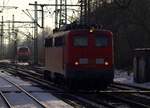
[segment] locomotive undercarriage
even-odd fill
[[[61,73],[52,72],[48,71],[48,70],[44,72],[44,77],[47,81],[48,80],[52,81],[56,83],[68,85],[66,86],[72,89],[103,89],[107,88],[107,86],[113,82],[114,74],[113,75],[113,70],[109,70],[91,71],[88,70],[84,71],[70,70],[70,69],[66,71],[65,75],[59,74]]]

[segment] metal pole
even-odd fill
[[[58,28],[62,25],[67,24],[67,7],[69,6],[73,7],[71,6],[75,7],[73,6],[78,7],[78,6],[83,7],[80,5],[67,4],[67,0],[62,0],[55,0],[55,4],[37,4],[37,1],[35,4],[29,3],[29,5],[34,5],[35,7],[40,6],[55,6],[55,28]],[[58,1],[59,1],[59,4],[58,3]],[[58,7],[58,6],[59,6],[59,10]],[[83,4],[82,2],[81,4]],[[62,18],[63,16],[63,20]]]
[[[83,15],[84,11],[84,0],[81,0],[80,4],[81,3],[80,17],[82,19],[80,20],[80,24],[84,24],[84,13]]]
[[[1,59],[3,59],[3,16],[2,16],[1,29]]]
[[[17,61],[17,47],[18,35],[18,30],[16,29],[14,33],[15,37],[14,48],[15,46],[14,51],[15,57],[14,55],[15,59],[15,64]]]
[[[42,17],[42,22],[41,26],[42,24],[41,28],[44,28],[44,8],[43,10],[44,6],[45,5],[41,5],[41,9]]]
[[[87,24],[87,0],[84,0],[84,24]]]
[[[59,29],[61,27],[62,23],[62,5],[60,5],[60,9],[59,22]],[[62,4],[62,0],[60,0],[60,4]]]
[[[90,23],[89,20],[90,22],[89,18],[90,18],[91,6],[91,0],[86,1],[88,2],[87,5],[88,5],[87,14],[87,22]]]
[[[42,15],[42,48],[41,46],[42,50],[40,51],[43,51],[39,53],[41,56],[40,55],[41,59],[40,57],[40,62],[44,64],[43,65],[45,64],[45,59],[44,61],[45,58],[44,57],[45,53],[44,44],[45,35],[44,37],[44,11],[43,7],[45,6],[41,5]],[[43,54],[43,55],[42,56],[42,54]]]
[[[8,38],[9,42],[8,47],[8,57],[10,60],[11,56],[11,50],[10,52],[11,48],[11,42],[10,35],[11,37],[10,30],[10,23],[8,23]]]
[[[14,14],[12,17],[12,32],[13,34],[12,35],[14,36]],[[12,58],[15,63],[15,47],[13,47],[13,57]],[[15,37],[13,37],[13,38],[14,38]],[[15,43],[15,42],[14,41],[14,43]]]
[[[58,0],[55,0],[55,5],[56,3],[55,10],[55,28],[58,28],[58,7],[57,3],[58,5]]]
[[[67,23],[67,0],[65,0],[65,26]]]
[[[17,53],[17,31],[14,30],[14,15],[11,17],[13,17],[12,20],[12,31],[14,38],[14,46],[13,57],[13,61],[16,62],[17,55],[16,57]]]
[[[35,1],[35,14],[34,18],[35,16],[34,23],[34,27],[35,25],[34,32],[34,64],[38,64],[38,45],[37,47],[38,43],[38,38],[37,40],[38,36],[38,24],[37,26],[38,21],[37,23],[38,19],[37,16],[38,18],[37,13],[37,1]]]

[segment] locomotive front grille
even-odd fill
[[[104,58],[97,58],[96,57],[95,62],[92,60],[87,59],[89,58],[80,58],[79,60],[79,64],[104,64],[105,62]]]

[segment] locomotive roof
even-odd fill
[[[76,30],[71,29],[73,30],[61,31],[57,32],[51,35],[49,35],[51,36],[47,38],[54,37],[63,36],[71,32],[83,32],[90,31],[90,29],[74,29]],[[98,32],[96,31],[103,32],[112,32],[110,30],[100,29],[94,29],[94,32]]]

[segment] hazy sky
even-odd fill
[[[1,14],[0,12],[0,22],[2,19],[2,15],[4,21],[8,21],[8,20],[12,21],[12,15],[16,16],[14,17],[15,21],[32,21],[32,19],[25,14],[22,10],[24,10],[28,9],[30,14],[34,17],[34,6],[29,5],[29,3],[35,4],[35,0],[0,0],[0,11],[3,10]],[[49,7],[44,7],[45,21],[45,27],[55,28],[54,27],[54,21],[55,23],[54,14],[54,7],[51,7],[47,6]],[[34,34],[34,29],[28,28],[29,27],[33,27],[33,24],[16,24],[15,22],[15,27],[20,31],[21,31],[26,34],[30,34],[29,33],[32,35]],[[55,0],[37,0],[37,3],[40,4],[54,4],[55,2]],[[4,31],[4,36],[8,36],[7,33],[9,32],[5,31],[9,28],[9,24],[8,23],[4,23],[4,29],[7,29],[5,30]],[[77,1],[79,0],[67,0],[68,4],[77,4]],[[38,23],[41,24],[41,13],[38,12]],[[24,35],[19,33],[18,36],[22,38],[20,39],[24,39],[27,37]],[[76,14],[71,14],[74,12],[70,11],[69,11],[68,15],[71,16]],[[79,7],[68,7],[71,9],[76,9]],[[17,9],[9,7],[10,6],[14,6],[18,7]],[[6,45],[8,42],[7,37],[5,40],[4,38]],[[38,31],[40,32],[42,29],[39,28]],[[10,27],[12,27],[12,24],[10,24]],[[5,8],[1,7],[4,6],[7,8]],[[39,5],[38,8],[39,9],[40,9]],[[8,9],[7,7],[8,6]],[[76,15],[77,17],[77,14]],[[12,37],[13,39],[13,36]]]
[[[24,21],[31,21],[31,18],[30,18],[24,13],[21,11],[24,10],[29,9],[29,11],[33,17],[34,15],[34,10],[33,12],[34,7],[30,5],[29,7],[29,3],[35,3],[35,0],[0,0],[0,6],[17,6],[18,7],[17,9],[11,8],[12,9],[4,8],[2,13],[0,13],[0,19],[1,21],[1,16],[3,16],[5,21],[8,20],[12,20],[12,16],[14,13],[15,17],[15,20]],[[46,21],[45,25],[48,26],[52,27],[53,29],[54,25],[54,7],[44,7],[45,13],[45,23]],[[55,2],[55,0],[37,0],[38,3],[43,4],[54,4]],[[76,4],[78,0],[67,0],[68,4]],[[38,12],[39,21],[40,23],[41,16],[40,12],[39,14]],[[72,15],[71,11],[69,14],[70,15]],[[2,7],[0,9],[1,11],[2,9]],[[71,8],[70,6],[69,8]],[[39,8],[40,10],[40,7]]]

